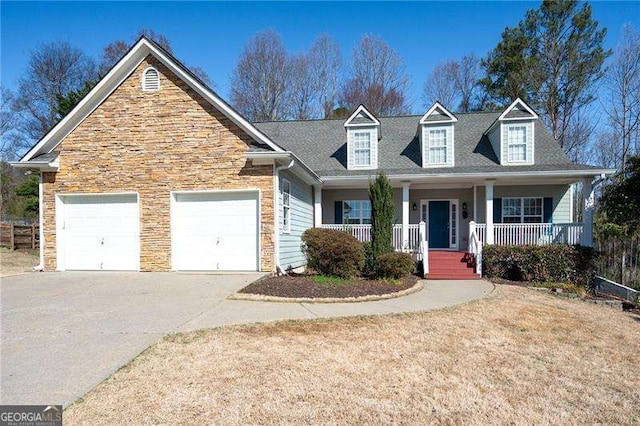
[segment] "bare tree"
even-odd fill
[[[454,109],[458,104],[460,100],[460,93],[456,83],[459,65],[456,61],[450,60],[437,64],[429,74],[423,88],[423,93],[424,107],[429,108],[437,101],[447,108]]]
[[[446,107],[459,112],[468,112],[482,108],[485,102],[479,82],[480,78],[480,60],[471,53],[457,60],[450,60],[437,64],[427,78],[423,90],[423,98],[426,107],[430,107],[435,101],[439,101]]]
[[[140,29],[131,39],[130,44],[122,40],[117,40],[105,46],[100,57],[99,66],[100,75],[103,76],[125,55],[136,41],[144,35],[152,40],[169,53],[173,55],[173,50],[170,41],[166,36],[151,29]],[[207,85],[214,86],[208,74],[202,67],[196,66],[187,66],[188,69]]]
[[[288,67],[288,57],[280,37],[274,30],[266,30],[254,36],[245,47],[232,75],[231,82],[231,100],[234,107],[249,119],[255,121],[277,120],[286,118],[288,105],[287,93]]]
[[[459,93],[460,101],[458,112],[469,112],[475,110],[480,109],[483,103],[482,98],[481,87],[479,83],[480,77],[480,61],[472,52],[462,57],[457,63],[456,71],[454,74],[455,86]]]
[[[341,65],[341,53],[338,44],[329,35],[322,35],[315,40],[311,47],[309,57],[310,55],[311,70],[313,77],[318,103],[323,112],[325,118],[330,117],[336,107],[338,94],[339,77]]]
[[[349,77],[343,86],[340,99],[344,107],[355,108],[359,104],[363,104],[374,113],[380,115],[392,115],[408,112],[405,93],[409,84],[409,80],[403,60],[398,53],[385,43],[383,39],[377,36],[369,35],[364,35],[358,44],[354,48]]]
[[[51,128],[55,125],[59,117],[57,111],[59,98],[63,97],[71,91],[79,90],[86,82],[97,79],[97,68],[93,60],[82,51],[66,42],[53,42],[47,44],[43,44],[31,52],[26,69],[19,81],[15,104],[21,116],[20,127],[26,137],[33,140],[38,140]]]
[[[609,149],[616,147],[615,152],[619,158],[617,162],[620,167],[624,171],[628,157],[636,153],[638,141],[640,137],[640,33],[630,24],[624,24],[621,40],[616,49],[613,61],[605,77],[605,85],[608,90],[608,95],[605,101],[604,109],[609,119],[611,131],[612,145]]]
[[[100,60],[100,72],[103,75],[125,55],[134,43],[143,36],[144,36],[152,40],[169,53],[173,55],[173,50],[170,41],[166,36],[151,29],[140,29],[136,34],[132,36],[130,42],[128,42],[121,40],[117,40],[107,45],[103,50]]]
[[[622,141],[614,136],[610,129],[603,129],[598,132],[595,137],[592,148],[593,153],[592,153],[591,157],[594,163],[603,167],[616,169],[620,167],[620,157],[619,153],[621,152],[620,143]]]
[[[314,111],[314,105],[318,93],[312,69],[313,65],[310,58],[307,54],[301,53],[290,58],[288,66],[287,98],[289,103],[288,108],[288,115],[296,119],[302,120],[312,118],[316,115]]]
[[[110,43],[104,48],[100,58],[99,64],[100,74],[105,75],[110,69],[114,65],[127,53],[131,46],[123,40],[117,40],[111,43]]]
[[[15,107],[15,99],[12,93],[4,87],[0,87],[0,161],[9,161],[15,159],[18,153],[27,147],[27,141],[22,137],[18,131],[19,121],[20,118],[17,110]]]
[[[566,128],[564,136],[564,151],[572,162],[577,163],[588,163],[594,153],[588,148],[594,145],[592,142],[599,123],[599,118],[594,114],[590,114],[585,110],[578,110],[572,117]]]

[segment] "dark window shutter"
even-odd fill
[[[494,198],[493,205],[493,222],[496,223],[502,223],[502,199],[500,198]]]
[[[553,205],[553,198],[549,197],[545,197],[543,201],[543,223],[552,223]]]
[[[335,201],[334,208],[335,206],[335,219],[334,223],[338,224],[342,224],[343,222],[343,202],[341,201]]]

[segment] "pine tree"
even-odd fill
[[[493,101],[504,106],[519,96],[535,108],[541,115],[558,144],[569,154],[582,147],[580,141],[571,140],[570,127],[582,110],[594,100],[596,84],[604,74],[604,61],[612,52],[603,48],[606,32],[593,17],[590,4],[575,0],[545,0],[538,9],[529,10],[517,27],[505,29],[500,42],[483,63],[487,74],[482,83]]]

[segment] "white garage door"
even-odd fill
[[[134,193],[126,195],[89,195],[67,196],[62,197],[63,207],[62,240],[58,243],[62,245],[64,270],[139,270],[139,213],[137,197]]]
[[[173,268],[177,270],[190,271],[256,271],[258,267],[258,192],[223,192],[221,193],[182,193],[174,194],[172,217],[172,246]]]

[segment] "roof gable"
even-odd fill
[[[523,101],[518,97],[500,116],[497,120],[523,119],[538,119],[538,114]]]
[[[355,126],[376,126],[380,125],[380,121],[370,112],[367,110],[365,106],[361,104],[351,115],[344,123],[344,127]]]
[[[124,56],[73,109],[70,113],[61,120],[23,156],[20,162],[24,163],[37,156],[51,152],[88,116],[112,93],[122,84],[147,56],[152,55],[188,85],[260,144],[264,145],[277,152],[284,152],[281,148],[261,132],[252,124],[238,113],[221,98],[194,75],[182,64],[157,44],[143,36]]]
[[[437,100],[432,107],[424,114],[420,120],[420,124],[452,123],[459,120],[441,104]]]

